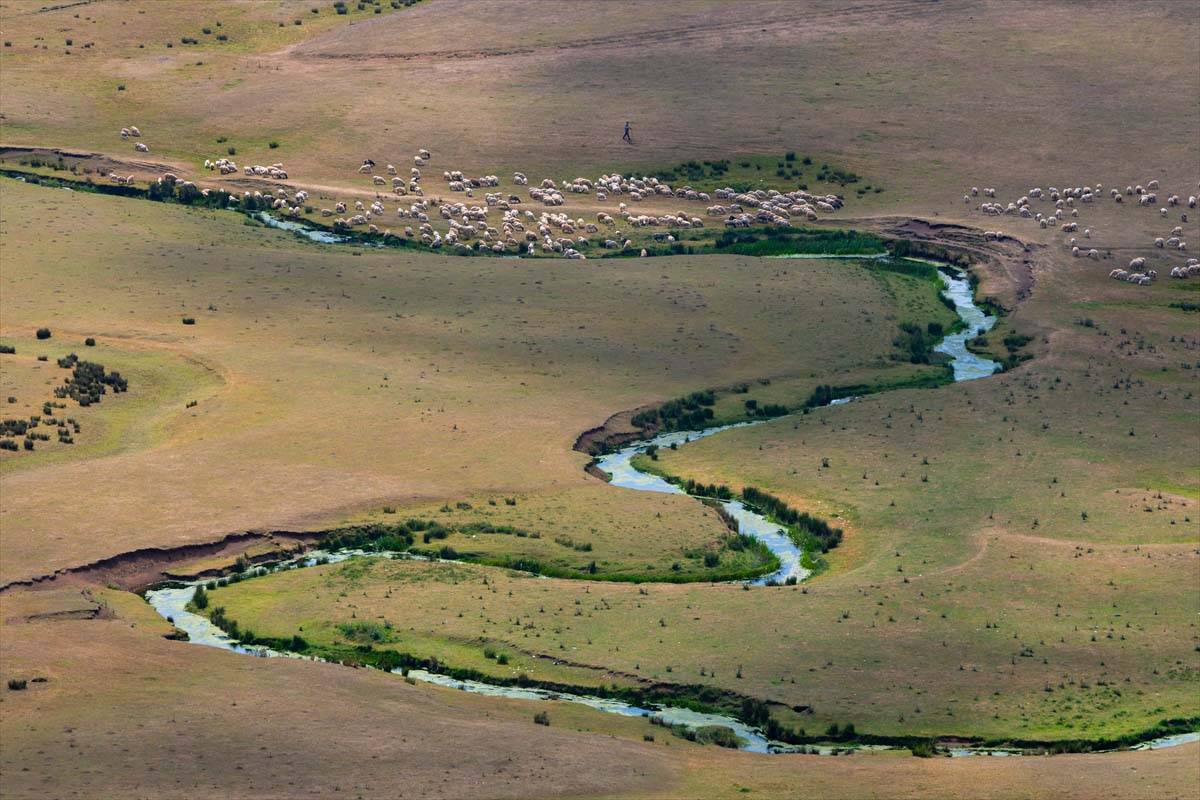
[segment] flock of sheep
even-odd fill
[[[546,253],[582,260],[596,235],[602,248],[625,250],[633,244],[618,226],[666,228],[652,238],[669,243],[677,240],[671,230],[706,227],[704,219],[685,210],[660,214],[637,214],[624,200],[616,202],[615,215],[597,211],[593,222],[561,212],[520,210],[520,195],[498,191],[500,180],[496,175],[469,176],[460,170],[445,170],[440,174],[446,189],[475,202],[459,202],[425,197],[422,170],[434,159],[430,150],[419,147],[405,176],[391,163],[376,175],[376,162],[366,159],[356,172],[370,175],[373,187],[390,187],[395,219],[410,222],[399,234],[379,225],[389,210],[378,188],[373,201],[354,200],[352,215],[345,201],[319,211],[340,231],[365,226],[370,233],[416,239],[433,248],[448,247],[463,253],[472,251]],[[657,197],[705,204],[705,217],[720,217],[728,229],[758,225],[789,226],[794,218],[813,221],[844,206],[840,196],[796,191],[716,189],[712,194],[686,186],[675,188],[657,178],[604,174],[593,180],[580,177],[559,182],[547,177],[532,187],[526,173],[514,172],[511,183],[526,188],[528,199],[547,207],[564,206],[569,195],[589,195],[599,203],[622,197],[634,203]],[[1079,229],[1080,207],[1104,198],[1103,184],[1063,188],[1033,188],[1014,202],[983,201],[976,208],[988,216],[1011,215],[1087,239],[1093,235],[1090,228]],[[253,198],[285,216],[300,217],[304,212],[309,193],[279,188],[272,193],[244,192],[242,198]],[[1158,205],[1159,182],[1153,179],[1146,184],[1108,190],[1109,200],[1121,205],[1126,197],[1136,197],[1141,208]],[[1111,278],[1146,286],[1158,277],[1158,271],[1146,268],[1146,257],[1133,258],[1126,269],[1112,269]],[[282,164],[244,166],[245,176],[284,180],[289,177]],[[1168,236],[1154,238],[1156,248],[1186,251],[1182,226],[1175,226]],[[1195,210],[1198,197],[1170,194],[1159,211],[1163,218],[1179,205]],[[205,159],[204,167],[223,176],[240,173],[232,158]],[[1192,258],[1170,269],[1171,278],[1200,276],[1200,260]],[[1073,256],[1101,259],[1100,250],[1081,245],[1079,237],[1072,235],[1066,242]],[[968,204],[978,197],[996,198],[996,189],[972,187],[962,198]],[[136,125],[120,129],[123,140],[143,136]],[[448,224],[445,234],[433,228],[431,214]],[[134,176],[108,175],[117,184],[131,185]],[[1037,211],[1034,202],[1053,202],[1053,211]],[[1002,231],[984,231],[985,240],[1004,238]],[[158,179],[175,185],[180,179],[169,173]],[[149,147],[139,140],[134,148],[148,153]],[[237,195],[230,196],[231,205],[242,201]],[[476,200],[476,190],[481,190],[482,204]]]
[[[1006,203],[984,201],[977,206],[980,212],[990,216],[1011,215],[1037,222],[1041,228],[1060,228],[1063,233],[1081,233],[1084,239],[1091,239],[1091,228],[1079,229],[1077,204],[1092,204],[1105,197],[1103,184],[1060,189],[1050,186],[1045,192],[1039,187],[1032,188],[1015,202]],[[1122,205],[1125,197],[1136,197],[1139,207],[1153,207],[1158,205],[1159,181],[1151,180],[1145,185],[1129,185],[1122,191],[1112,187],[1107,195],[1114,204]],[[1130,261],[1127,269],[1113,269],[1109,274],[1111,278],[1140,285],[1150,285],[1158,276],[1157,270],[1146,268],[1147,258],[1137,257]],[[1155,248],[1186,251],[1187,243],[1182,238],[1183,226],[1175,226],[1167,237],[1155,237]],[[1159,208],[1160,217],[1167,217],[1171,209],[1184,204],[1194,210],[1199,202],[1195,194],[1182,200],[1179,195],[1171,194],[1166,199],[1166,206]],[[1172,267],[1169,274],[1174,278],[1185,278],[1200,275],[1200,260],[1190,257],[1185,264]],[[1066,242],[1074,257],[1085,257],[1100,260],[1099,249],[1081,246],[1079,237],[1071,236]],[[1034,210],[1033,201],[1048,200],[1054,202],[1054,211],[1047,214]],[[969,204],[981,194],[979,187],[971,187],[970,191],[962,196],[965,203]],[[1003,238],[1001,231],[984,231],[985,240]],[[996,198],[995,188],[983,188],[983,197]],[[1187,222],[1187,215],[1184,211],[1180,221]]]
[[[559,212],[516,209],[523,201],[519,194],[497,191],[501,182],[497,175],[470,176],[459,170],[444,170],[441,176],[446,190],[476,202],[457,202],[425,197],[422,170],[434,158],[428,149],[419,147],[406,174],[390,163],[377,175],[375,161],[366,159],[356,172],[369,175],[376,194],[373,201],[355,200],[352,214],[345,201],[320,210],[321,217],[332,218],[333,228],[347,231],[364,225],[372,234],[418,239],[432,248],[451,247],[460,252],[479,251],[559,254],[572,259],[584,259],[595,235],[601,248],[625,250],[633,245],[621,227],[667,229],[651,236],[658,241],[675,243],[674,230],[706,227],[705,218],[719,217],[728,229],[758,225],[789,226],[793,219],[813,221],[844,206],[843,198],[833,194],[814,194],[801,190],[786,192],[763,189],[741,192],[726,186],[709,193],[686,186],[675,188],[657,178],[604,174],[595,179],[579,177],[559,182],[547,177],[534,186],[525,173],[514,172],[511,183],[524,189],[529,201],[548,207],[565,206],[570,195],[587,195],[602,203],[619,197],[614,213],[596,212],[593,221]],[[231,205],[252,198],[256,206],[265,205],[285,216],[302,217],[309,194],[281,188],[267,194],[257,191],[230,196]],[[635,213],[628,204],[663,198],[705,204],[704,218],[683,209],[659,214]],[[241,167],[243,175],[278,180],[289,179],[282,163]],[[229,157],[204,160],[204,168],[224,176],[239,174],[239,165]],[[413,222],[397,234],[379,224],[389,211],[384,201],[395,202],[394,219]],[[158,180],[190,191],[190,185],[169,173]],[[141,138],[141,131],[135,126],[121,129],[122,139]],[[440,217],[449,227],[444,233],[433,228],[431,214]],[[117,184],[132,184],[133,176],[108,175]],[[149,152],[148,144],[135,142],[137,152]],[[381,187],[389,187],[389,196],[380,195]],[[482,203],[475,198],[481,189]]]
[[[502,181],[495,175],[470,176],[459,170],[444,170],[441,175],[445,188],[475,202],[460,202],[425,197],[422,169],[434,158],[424,147],[417,152],[406,177],[390,163],[377,175],[375,162],[367,159],[357,170],[359,174],[370,174],[373,187],[389,186],[396,203],[395,218],[414,221],[399,234],[377,224],[388,211],[384,196],[377,193],[372,202],[354,201],[354,215],[344,201],[320,210],[321,216],[333,218],[333,227],[347,231],[363,225],[372,233],[418,239],[432,248],[451,247],[460,252],[480,251],[560,254],[571,259],[586,259],[583,251],[592,245],[591,237],[602,234],[599,247],[610,249],[629,249],[633,243],[618,227],[620,221],[632,228],[659,227],[669,230],[705,227],[704,219],[685,210],[660,214],[636,214],[625,201],[618,201],[614,215],[600,210],[591,221],[561,212],[521,210],[522,199],[518,194],[495,191]],[[689,186],[675,188],[657,178],[604,174],[595,179],[579,177],[559,182],[547,177],[532,187],[526,173],[514,172],[511,183],[525,189],[529,200],[547,207],[564,206],[569,195],[587,195],[602,203],[622,196],[634,204],[654,197],[711,204],[714,197],[726,204],[706,206],[705,216],[721,216],[726,227],[743,227],[755,224],[789,225],[793,217],[816,221],[819,212],[830,213],[844,205],[837,195],[814,195],[804,191],[782,192],[771,190],[737,192],[731,188],[717,189],[712,195]],[[433,207],[450,228],[444,235],[433,227],[430,220]],[[652,237],[670,244],[677,239],[671,232],[661,232]],[[300,213],[284,201],[284,213]],[[488,224],[495,211],[500,213],[496,224]],[[482,203],[475,197],[480,189]]]

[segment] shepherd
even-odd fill
[[[624,128],[624,131],[622,139],[627,142],[632,144],[631,133],[631,125],[629,121],[626,121]]]

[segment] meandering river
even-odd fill
[[[559,693],[537,688],[500,686],[477,681],[462,680],[413,668],[406,673],[415,680],[484,695],[531,700],[557,700],[582,704],[601,711],[629,716],[655,716],[670,724],[695,729],[707,726],[729,727],[741,740],[743,749],[755,752],[794,752],[800,750],[829,753],[845,747],[798,748],[768,740],[762,732],[729,715],[699,713],[690,709],[666,706],[647,708],[619,701],[584,695]],[[966,274],[938,271],[945,285],[942,294],[952,301],[965,329],[948,336],[934,349],[949,356],[956,381],[972,380],[992,375],[1001,365],[968,352],[966,342],[991,328],[996,321],[976,306]],[[191,643],[262,657],[306,658],[256,645],[243,645],[231,639],[204,616],[186,609],[200,580],[147,591],[144,596],[156,611],[186,633]],[[757,421],[716,427],[701,431],[680,431],[662,434],[647,441],[637,442],[599,459],[597,466],[611,476],[611,485],[632,490],[680,494],[683,490],[659,477],[634,469],[630,460],[653,444],[666,449],[734,428],[766,423]],[[752,583],[783,582],[792,577],[802,581],[809,573],[802,565],[803,554],[784,528],[736,500],[724,501],[723,506],[738,522],[740,531],[761,540],[780,561],[780,569],[757,579]],[[312,552],[283,563],[303,567],[340,561],[353,557],[408,557],[401,555],[345,551],[334,553]],[[1200,740],[1200,733],[1188,733],[1143,743],[1139,748],[1165,747]],[[953,755],[995,754],[1012,755],[1011,751],[962,747],[951,750]],[[830,405],[849,403],[855,398],[843,398]]]

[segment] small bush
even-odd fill
[[[236,154],[236,147],[232,147],[227,148],[227,154],[231,156],[237,155]]]
[[[36,332],[36,338],[39,340],[43,340],[51,338],[52,334],[49,328],[39,328]]]
[[[196,320],[192,317],[182,317],[182,324],[187,325],[194,325]]]
[[[16,354],[15,346],[0,344],[0,354]]]
[[[126,89],[126,85],[124,84],[118,84],[117,87],[117,91],[125,91]]]
[[[218,39],[216,40],[223,42],[228,40],[228,39],[227,35],[223,34],[218,34],[216,38]]]
[[[539,725],[548,726],[550,725],[550,719],[547,711],[540,711],[534,715],[534,722]]]
[[[12,678],[7,681],[8,689],[12,691],[24,691],[27,687],[27,680]]]
[[[96,342],[93,337],[87,337],[84,342],[85,346],[91,347],[95,346]]]
[[[204,27],[201,32],[205,35],[211,35],[212,33],[212,29],[208,27]]]

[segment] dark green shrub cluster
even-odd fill
[[[714,246],[717,250],[745,255],[761,256],[801,254],[833,254],[837,255],[878,254],[885,249],[885,242],[875,235],[852,230],[764,227],[725,230],[714,240]]]
[[[754,507],[771,518],[799,533],[803,540],[799,543],[807,550],[819,548],[821,552],[826,552],[838,546],[843,537],[842,529],[832,527],[824,520],[807,513],[792,508],[780,499],[766,492],[751,486],[743,488],[741,496],[745,503]]]
[[[37,329],[36,334],[36,338],[39,340],[43,340],[51,338],[52,334],[50,329],[44,327]]]
[[[893,344],[900,353],[892,357],[898,360],[906,360],[914,364],[930,364],[930,355],[941,337],[933,338],[917,324],[910,322],[900,323],[900,335],[894,338]]]
[[[780,404],[765,404],[760,406],[756,400],[748,399],[744,404],[747,415],[752,417],[771,418],[785,415],[789,413],[788,407]]]
[[[346,549],[358,549],[377,552],[404,552],[412,546],[416,534],[436,524],[414,519],[398,524],[386,524],[374,523],[348,527],[335,530],[322,542],[322,546],[331,550]]]
[[[632,424],[640,428],[644,428],[653,426],[664,431],[681,430],[698,430],[704,428],[714,415],[711,407],[715,402],[715,394],[711,391],[692,392],[685,397],[669,401],[658,408],[639,413],[632,418]]]
[[[0,344],[0,354],[15,354],[16,352],[15,346],[9,345]]]
[[[75,400],[82,406],[100,402],[101,396],[110,389],[115,393],[125,392],[128,388],[128,381],[115,371],[107,373],[103,365],[93,362],[79,360],[73,353],[57,361],[62,368],[74,367],[72,377],[66,379],[63,385],[54,390],[55,396],[61,398],[69,397]]]

